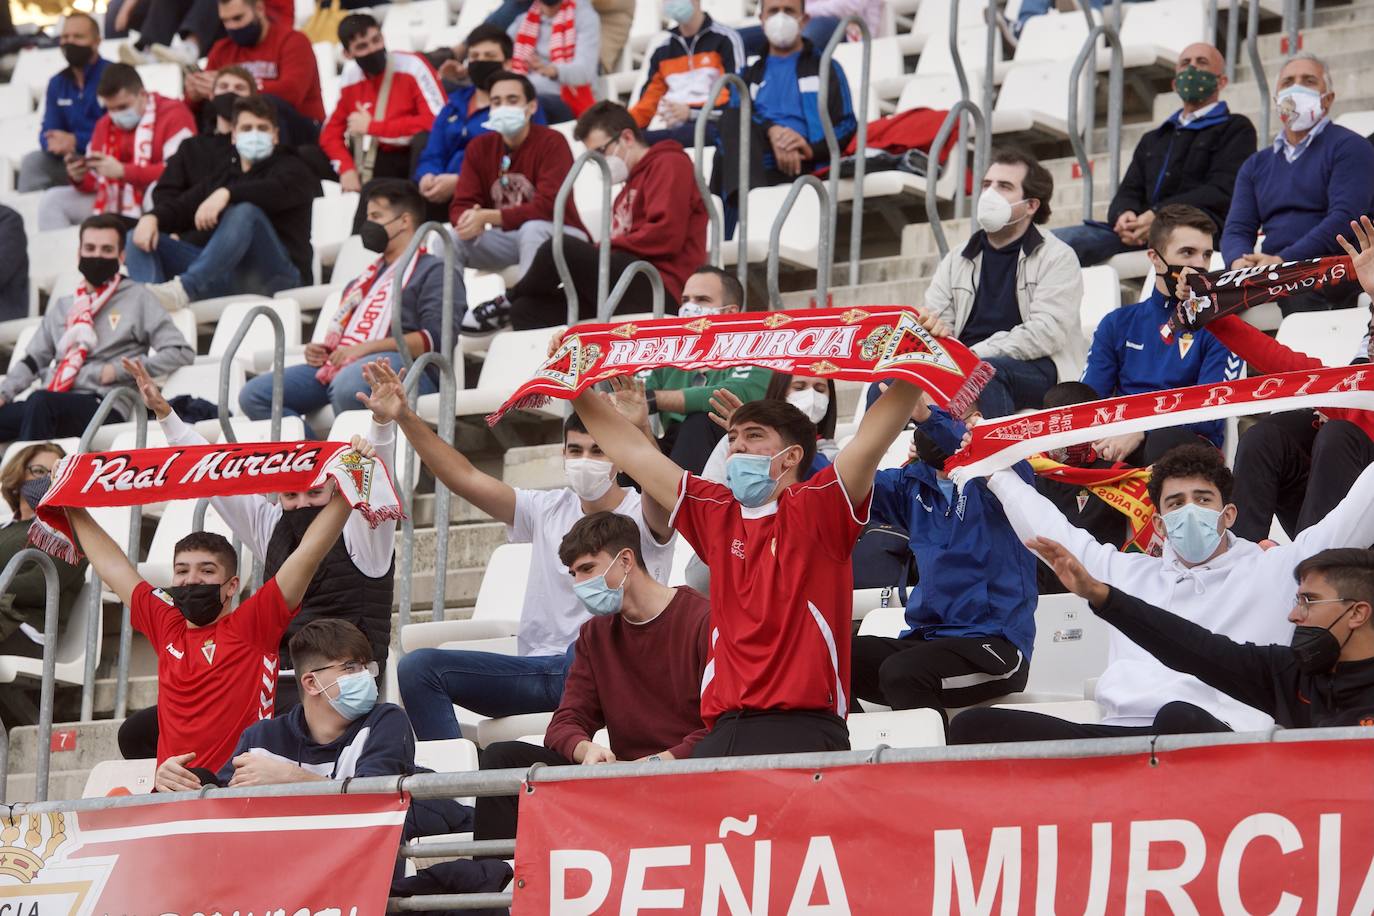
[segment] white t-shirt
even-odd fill
[[[569,487],[555,490],[516,489],[515,523],[506,530],[510,543],[531,543],[532,559],[518,636],[518,653],[522,656],[562,655],[574,640],[581,625],[591,616],[573,592],[573,579],[558,558],[558,549],[564,536],[584,514],[580,499]],[[627,488],[625,499],[614,511],[632,519],[641,531],[641,556],[650,575],[665,585],[671,572],[674,540],[671,534],[667,544],[658,544],[642,517],[640,493]]]

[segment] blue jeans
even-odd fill
[[[979,397],[979,405],[984,416],[990,419],[1008,416],[1022,409],[1041,409],[1046,392],[1058,382],[1056,366],[1051,358],[1045,357],[1027,361],[1022,361],[1007,357],[992,357],[984,360],[997,370],[994,377]]]
[[[159,283],[178,276],[191,301],[249,293],[269,295],[302,283],[300,274],[266,214],[254,204],[239,203],[226,207],[208,243],[202,247],[160,233],[154,252],[144,252],[132,243],[132,232],[126,247],[126,264],[130,278],[145,283]]]
[[[818,56],[822,53],[832,34],[841,21],[838,17],[826,16],[811,17],[801,34],[812,43]],[[761,25],[753,25],[737,29],[747,56],[767,54],[768,44]]]
[[[288,366],[283,373],[283,416],[303,416],[331,404],[336,415],[348,410],[359,409],[363,406],[356,397],[358,393],[371,391],[362,374],[363,367],[374,360],[385,359],[399,372],[403,364],[399,352],[386,352],[357,360],[342,368],[327,387],[315,378],[317,368],[304,364]],[[264,373],[248,381],[240,391],[239,403],[246,416],[255,420],[271,418],[272,376]],[[431,376],[427,373],[419,382],[420,394],[432,394],[439,389]]]
[[[522,657],[468,650],[421,649],[403,656],[398,665],[398,684],[405,707],[419,741],[462,737],[453,709],[456,704],[488,718],[554,711],[560,702],[565,679],[573,656],[573,647],[563,655]]]
[[[483,24],[497,27],[506,32],[512,23],[519,17],[527,12],[532,0],[504,0],[501,5],[484,20]]]
[[[1078,256],[1080,267],[1090,267],[1103,263],[1115,255],[1127,252],[1144,250],[1147,246],[1132,246],[1124,244],[1118,235],[1109,228],[1093,223],[1081,223],[1077,225],[1063,227],[1053,230],[1053,234],[1072,248]]]

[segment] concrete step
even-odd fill
[[[50,772],[48,795],[49,800],[58,801],[77,800],[81,799],[89,774],[89,770],[63,770]],[[6,802],[10,804],[36,800],[36,774],[31,772],[11,772],[6,781]]]
[[[52,770],[88,771],[101,761],[120,757],[116,733],[123,720],[107,719],[84,723],[55,723],[53,729],[55,737],[51,763]],[[33,772],[36,766],[37,726],[21,726],[10,730],[10,770],[16,773]]]

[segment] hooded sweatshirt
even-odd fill
[[[318,67],[310,40],[303,34],[284,24],[272,23],[256,46],[240,46],[227,37],[215,42],[208,53],[206,70],[216,71],[231,65],[241,65],[254,76],[260,92],[278,97],[305,118],[322,122],[325,117]]]
[[[611,246],[653,263],[662,276],[666,296],[677,302],[687,278],[707,260],[706,233],[709,218],[696,184],[693,166],[681,144],[673,140],[664,140],[653,145],[634,166],[613,205],[611,228]]]
[[[1065,546],[1096,579],[1232,640],[1267,645],[1288,645],[1294,628],[1287,619],[1296,589],[1292,573],[1299,562],[1329,548],[1374,544],[1374,472],[1374,465],[1363,472],[1343,501],[1324,519],[1300,533],[1292,543],[1263,550],[1257,544],[1225,533],[1227,548],[1209,563],[1186,567],[1167,540],[1161,557],[1121,552],[1113,545],[1102,544],[1068,522],[1051,503],[1014,473],[1000,470],[987,480],[1019,538],[1047,537]],[[1096,686],[1096,700],[1103,708],[1103,724],[1150,725],[1160,707],[1171,701],[1185,701],[1204,709],[1238,731],[1269,727],[1272,716],[1209,686],[1193,676],[1172,669],[1118,630],[1110,634],[1107,666]]]

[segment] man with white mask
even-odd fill
[[[1053,177],[1030,153],[1014,149],[995,149],[984,177],[976,215],[980,228],[960,250],[951,250],[938,265],[924,302],[960,341],[997,370],[995,376],[979,398],[986,417],[1002,417],[1026,408],[1039,409],[1045,393],[1059,381],[1074,379],[1082,362],[1082,338],[1079,319],[1083,282],[1078,258],[1067,244],[1037,228],[1050,218]]]
[[[1331,122],[1329,112],[1335,97],[1329,69],[1321,59],[1305,51],[1290,57],[1278,74],[1274,100],[1281,128],[1272,143],[1247,159],[1238,174],[1221,241],[1225,264],[1236,269],[1341,254],[1335,236],[1374,207],[1374,149],[1361,135]],[[1285,315],[1296,312],[1353,306],[1360,290],[1351,283],[1281,300],[1279,304]],[[1258,253],[1255,246],[1262,226],[1264,237]]]
[[[583,516],[608,510],[631,518],[639,529],[642,564],[655,581],[666,582],[672,566],[672,533],[666,525],[654,531],[644,519],[639,492],[616,484],[617,470],[574,414],[564,424],[563,460],[569,486],[550,490],[517,489],[478,469],[469,459],[440,438],[408,405],[397,373],[387,363],[374,363],[365,370],[372,393],[362,400],[376,417],[395,422],[427,468],[454,493],[506,527],[509,542],[532,544],[532,556],[518,636],[518,655],[426,648],[408,653],[399,663],[397,684],[419,740],[461,737],[453,705],[490,717],[552,711],[558,706],[579,628],[589,617],[557,552],[564,536]]]

